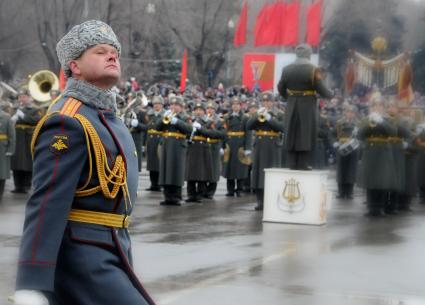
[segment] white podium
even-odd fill
[[[326,223],[327,213],[331,206],[331,202],[332,196],[327,187],[327,183],[328,171],[301,171],[278,168],[265,169],[264,209],[263,218],[263,222],[273,222],[318,225],[322,225]]]

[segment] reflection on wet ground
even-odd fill
[[[264,304],[309,305],[425,305],[425,264],[423,258],[425,251],[425,207],[415,203],[413,212],[377,219],[364,218],[364,196],[360,190],[356,191],[355,198],[352,202],[335,199],[326,226],[312,226],[262,223],[262,214],[254,211],[254,195],[230,199],[225,196],[225,181],[221,181],[215,200],[181,207],[164,207],[159,205],[162,194],[142,191],[136,208],[131,227],[135,268],[145,285],[160,305]],[[22,227],[25,196],[18,196],[10,193],[10,181],[6,187],[5,197],[0,205],[0,304],[6,304],[5,298],[13,289],[16,265],[16,258]],[[148,185],[147,176],[143,173],[139,182],[143,191]],[[334,190],[336,185],[331,180],[331,185]]]

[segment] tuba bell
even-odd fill
[[[264,123],[266,121],[267,109],[263,107],[258,110],[258,118],[257,118],[260,123]]]
[[[59,80],[55,73],[51,71],[47,70],[40,70],[31,76],[30,81],[29,79],[28,89],[31,96],[34,100],[41,103],[48,102],[51,100],[50,90],[59,90]]]

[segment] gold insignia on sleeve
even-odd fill
[[[51,141],[50,148],[51,152],[52,152],[55,154],[61,154],[65,152],[69,149],[69,137],[66,135],[54,135]]]

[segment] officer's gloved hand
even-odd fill
[[[352,133],[352,137],[356,138],[358,134],[358,127],[357,126],[353,129]]]
[[[15,122],[17,121],[19,117],[18,116],[16,112],[11,118],[12,121]]]
[[[233,117],[239,116],[239,113],[235,112],[232,112],[231,116],[235,116]]]
[[[9,157],[13,155],[14,154],[10,152],[6,152],[5,155],[7,157]]]
[[[43,293],[39,291],[33,290],[17,290],[14,295],[13,297],[13,301],[15,305],[49,305],[49,303],[47,299]]]
[[[265,117],[266,121],[270,121],[272,117],[270,113],[266,113]]]
[[[131,122],[131,127],[135,128],[136,127],[137,127],[139,123],[137,119],[132,119]]]
[[[383,122],[384,120],[381,114],[380,114],[376,112],[373,112],[369,114],[369,120],[374,123],[379,124]]]
[[[251,155],[252,151],[250,150],[246,150],[245,149],[244,154],[246,157]]]
[[[195,121],[193,124],[193,127],[197,130],[201,128],[202,127],[200,123]]]
[[[340,144],[338,141],[333,143],[333,148],[337,149],[340,145]]]
[[[19,108],[16,113],[16,114],[18,117],[19,118],[23,119],[25,115]]]
[[[171,125],[173,125],[177,124],[178,120],[176,117],[173,117],[170,122]]]
[[[416,130],[416,134],[420,134],[425,131],[425,124],[422,123],[422,124],[417,125]]]
[[[224,149],[222,148],[220,148],[220,156],[223,156],[224,154]]]
[[[404,141],[402,143],[403,149],[407,149],[409,145],[408,142]]]

